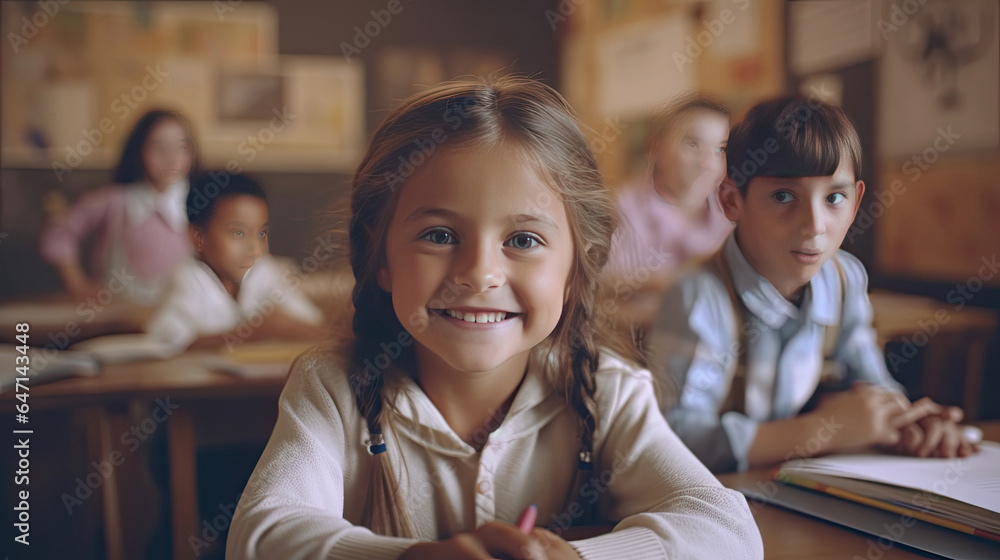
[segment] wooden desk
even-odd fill
[[[869,540],[875,540],[872,536],[780,507],[751,502],[751,509],[760,530],[764,544],[765,558],[772,560],[840,560],[858,557],[863,558],[877,557],[881,560],[906,560],[929,557],[897,546],[884,550],[877,548],[868,556]],[[760,469],[739,473],[720,475],[718,480],[728,487],[747,484],[753,486],[770,480],[770,469]],[[985,440],[1000,441],[1000,421],[977,424],[983,429]]]
[[[240,415],[241,405],[254,398],[276,399],[284,384],[284,376],[258,379],[245,379],[209,370],[200,361],[212,352],[190,352],[172,360],[106,366],[99,376],[67,379],[48,384],[31,386],[31,411],[57,408],[77,410],[85,420],[90,460],[101,462],[116,452],[129,456],[120,439],[133,427],[129,409],[138,406],[148,412],[157,399],[169,398],[170,404],[176,407],[161,424],[166,433],[168,452],[170,519],[174,558],[197,558],[188,540],[201,535],[201,521],[198,510],[197,469],[197,445],[204,441],[247,438],[247,434],[270,434],[275,419],[276,407],[273,415]],[[128,497],[119,477],[119,469],[113,469],[100,488],[106,552],[106,559],[116,560],[128,557],[125,537],[129,516],[134,514],[121,507],[122,499]],[[231,421],[223,428],[204,421],[195,423],[197,417],[205,415],[205,409],[217,410]],[[13,392],[0,394],[0,402],[13,400]]]

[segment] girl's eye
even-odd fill
[[[449,231],[442,229],[433,229],[426,232],[419,237],[435,244],[454,244],[454,235]]]
[[[233,232],[233,235],[237,237],[241,237],[243,236],[243,232],[241,231],[237,231]]]
[[[268,237],[268,233],[267,231],[263,231],[259,233],[259,237],[266,239]]]
[[[790,193],[783,191],[779,191],[772,195],[775,200],[780,203],[786,203],[792,201],[792,196]]]
[[[726,149],[725,145],[720,147],[716,149],[717,154],[718,153],[725,153]]]
[[[843,193],[834,193],[829,195],[827,199],[829,203],[835,204],[839,204],[846,200],[846,195]]]
[[[686,142],[685,140],[685,145],[691,147],[697,147],[697,142],[696,142],[693,140],[687,140]]]
[[[508,241],[509,245],[517,249],[530,249],[541,245],[541,243],[537,237],[527,234],[517,234]]]

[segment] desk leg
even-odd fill
[[[926,345],[922,350],[923,354],[920,358],[921,362],[921,378],[923,395],[929,396],[937,402],[950,402],[954,392],[950,393],[951,381],[948,376],[950,360],[954,359],[954,354],[949,352],[950,342],[948,333],[940,333],[937,339]]]
[[[121,560],[125,559],[123,533],[118,490],[117,469],[113,469],[103,482],[101,487],[102,509],[106,552],[108,560]],[[113,439],[111,433],[111,420],[108,410],[103,407],[94,407],[85,410],[84,414],[87,418],[87,436],[92,455],[98,461],[110,456],[113,449]]]
[[[965,422],[970,422],[976,420],[978,416],[978,410],[981,400],[981,394],[983,381],[982,376],[987,345],[991,337],[978,335],[973,336],[969,346],[964,388],[963,403],[965,415]]]
[[[198,521],[196,443],[193,418],[189,410],[181,409],[174,412],[168,428],[169,461],[170,469],[170,492],[174,558],[178,560],[197,558],[189,542],[189,537],[198,537]]]

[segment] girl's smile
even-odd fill
[[[446,318],[451,319],[472,325],[495,325],[515,318],[517,314],[513,312],[503,311],[492,309],[470,308],[449,308],[447,309],[432,309],[430,310]]]

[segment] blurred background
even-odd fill
[[[58,274],[39,254],[39,237],[45,224],[60,217],[84,193],[109,183],[125,140],[136,120],[150,108],[178,109],[191,118],[207,169],[242,169],[263,183],[271,202],[271,253],[290,258],[319,279],[332,264],[310,261],[344,198],[370,132],[399,100],[436,82],[464,75],[509,72],[530,75],[558,89],[575,108],[611,190],[646,172],[649,122],[658,104],[683,90],[701,90],[731,107],[734,124],[756,102],[794,92],[842,106],[861,134],[866,197],[843,247],[859,257],[869,271],[878,331],[891,371],[912,393],[963,406],[973,418],[1000,418],[1000,341],[996,329],[1000,297],[1000,73],[998,5],[995,0],[926,0],[796,1],[766,0],[459,0],[102,2],[46,0],[2,2],[3,40],[0,83],[0,316],[37,308],[63,289]],[[201,393],[189,395],[217,416],[181,415],[195,444],[178,459],[173,435],[151,434],[141,467],[125,467],[90,491],[102,498],[81,498],[78,488],[132,427],[158,405],[97,396],[78,402],[71,386],[45,403],[36,420],[50,432],[73,436],[38,449],[34,528],[53,527],[38,548],[77,557],[222,557],[229,504],[234,505],[273,424],[276,390],[249,391],[221,404]],[[170,492],[188,481],[173,468],[184,461],[198,491],[180,500]],[[36,329],[34,343],[64,348],[81,335],[49,337]],[[125,479],[155,490],[130,494]],[[163,393],[181,399],[190,386],[178,386]],[[6,343],[14,331],[1,321]],[[5,410],[14,403],[6,386]],[[181,506],[199,515],[178,515]],[[118,493],[108,491],[116,476]]]

